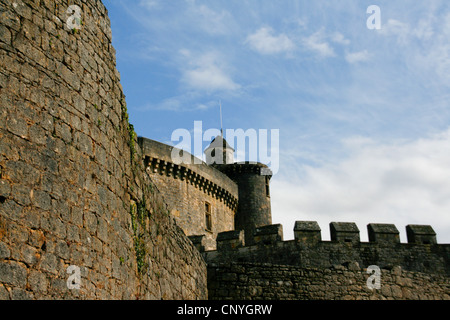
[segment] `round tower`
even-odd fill
[[[263,226],[272,224],[270,193],[270,181],[271,177],[270,170],[266,165],[254,162],[244,162],[225,165],[215,165],[215,167],[224,173],[237,183],[238,187],[238,192],[239,198],[237,211],[235,217],[235,230],[244,230],[245,234],[245,244],[250,245],[254,243],[253,235],[256,228]]]

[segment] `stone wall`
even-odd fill
[[[390,241],[375,240],[364,242],[359,242],[359,231],[353,223],[330,223],[332,231],[338,229],[337,233],[332,233],[332,241],[321,241],[320,232],[313,227],[314,231],[308,230],[309,235],[305,235],[306,231],[301,232],[296,229],[294,240],[283,241],[282,225],[271,225],[257,228],[254,235],[254,245],[247,246],[241,239],[239,234],[230,232],[226,238],[219,234],[217,247],[226,249],[204,252],[205,260],[209,263],[220,263],[230,261],[260,263],[264,262],[281,265],[288,265],[315,268],[328,268],[333,265],[338,265],[352,261],[362,266],[376,265],[382,268],[387,268],[396,265],[400,266],[405,270],[446,275],[450,276],[450,244],[435,244],[435,235],[431,237],[426,237],[422,233],[422,238],[426,243],[411,242],[407,243],[400,243],[397,234],[391,234]],[[414,227],[418,230],[431,229],[428,225],[421,228]],[[308,225],[309,222],[298,222],[294,225]],[[372,229],[373,224],[369,224],[367,228]],[[227,241],[233,245],[226,245]],[[382,236],[377,235],[376,240]]]
[[[400,243],[398,231],[394,225],[368,224],[370,242],[360,242],[359,231],[354,223],[330,223],[331,241],[322,241],[317,222],[305,221],[296,221],[294,229],[295,240],[283,241],[283,229],[281,225],[270,225],[256,228],[252,245],[246,246],[244,239],[243,230],[220,233],[217,239],[217,250],[202,252],[208,264],[208,286],[210,299],[274,299],[278,300],[301,299],[421,299],[450,299],[450,244],[436,244],[436,236],[431,226],[407,226],[409,244]],[[381,271],[380,279],[381,287],[371,290],[367,284],[367,280],[373,273],[368,274],[366,268],[374,266]],[[196,239],[196,243],[201,243],[201,239]]]
[[[192,243],[176,224],[160,194],[145,171],[142,154],[133,127],[129,124],[125,100],[115,62],[115,52],[112,46],[110,24],[105,7],[99,0],[68,1],[64,0],[0,0],[0,299],[206,299],[206,264]],[[80,10],[79,28],[68,27],[66,23],[75,13],[66,11],[70,5],[77,5]]]
[[[234,230],[234,219],[238,196],[237,185],[224,174],[197,159],[200,163],[196,164],[192,155],[185,151],[190,163],[175,164],[171,156],[173,147],[159,142],[144,138],[138,138],[146,159],[147,171],[169,205],[170,211],[179,225],[187,235],[206,235],[204,244],[207,250],[216,249],[215,240],[219,232]],[[206,230],[205,213],[205,203],[209,203],[211,210],[211,230]]]
[[[450,300],[450,279],[444,275],[434,275],[405,271],[400,267],[396,266],[389,270],[381,270],[379,289],[373,287],[370,278],[371,290],[367,284],[368,280],[373,274],[367,272],[367,268],[362,268],[356,263],[352,263],[346,266],[338,265],[329,268],[321,269],[263,263],[222,263],[208,265],[208,286],[210,299],[214,300],[233,299],[256,300],[384,300],[439,300],[443,299]]]

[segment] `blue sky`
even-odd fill
[[[131,121],[139,135],[170,144],[172,131],[182,128],[193,131],[195,121],[203,121],[203,129],[219,128],[219,99],[222,103],[224,128],[280,130],[279,169],[271,183],[273,223],[283,223],[286,239],[291,239],[294,220],[312,220],[320,222],[323,239],[329,239],[329,223],[333,221],[356,222],[361,232],[362,241],[367,241],[366,224],[371,223],[394,223],[399,230],[402,242],[406,242],[405,225],[410,224],[430,224],[436,230],[438,242],[450,244],[450,6],[447,1],[376,1],[212,0],[208,1],[184,0],[104,0],[111,20],[114,46],[117,52],[117,65],[126,97]],[[366,23],[370,15],[366,11],[370,5],[378,5],[381,13],[381,30],[368,29]]]

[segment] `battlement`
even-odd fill
[[[228,175],[232,175],[246,173],[251,173],[255,174],[268,176],[270,179],[272,176],[272,172],[268,166],[264,164],[258,162],[246,161],[238,162],[231,164],[213,164],[212,166],[223,172]]]
[[[151,173],[157,173],[163,176],[171,177],[173,179],[187,182],[194,186],[205,193],[223,201],[231,210],[235,210],[238,202],[238,192],[236,184],[224,174],[210,166],[186,151],[180,149],[178,152],[183,154],[183,156],[190,159],[187,163],[176,164],[172,159],[172,151],[177,148],[143,137],[139,137],[138,142],[143,151],[145,165]]]
[[[406,225],[408,243],[400,243],[399,232],[394,224],[367,224],[369,242],[361,242],[359,229],[355,223],[343,222],[330,222],[330,229],[331,241],[322,240],[321,229],[316,221],[296,221],[294,227],[294,240],[283,241],[283,225],[277,224],[256,228],[253,234],[253,243],[247,246],[245,242],[244,231],[230,231],[217,234],[217,251],[202,251],[207,262],[235,261],[242,262],[266,262],[270,263],[322,268],[351,261],[356,261],[361,265],[376,265],[387,267],[394,265],[400,265],[406,270],[450,274],[450,244],[436,244],[436,234],[431,226],[417,225]],[[200,248],[204,237],[199,236],[190,239]]]
[[[395,225],[391,224],[368,224],[369,243],[400,244],[399,232]],[[314,244],[322,241],[321,233],[321,229],[316,221],[296,221],[294,227],[294,238],[296,242],[307,244]],[[355,223],[347,222],[331,222],[330,227],[331,241],[351,243],[360,243],[360,231]],[[436,239],[436,234],[431,226],[427,225],[407,225],[406,229],[409,244],[437,244]],[[254,235],[254,245],[261,244],[272,244],[283,241],[283,229],[281,224],[275,224],[256,228]],[[233,249],[245,246],[243,235],[244,231],[234,231],[220,232],[217,238],[217,243],[224,249]],[[195,236],[195,243],[200,243],[202,240],[202,236]]]

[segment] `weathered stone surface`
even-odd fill
[[[16,262],[10,261],[6,261],[4,262],[0,262],[0,282],[3,282],[5,284],[11,285],[19,287],[25,287],[26,283],[27,276],[27,272],[25,266]]]
[[[220,251],[226,251],[231,250],[242,247],[245,245],[245,241],[244,236],[245,234],[243,230],[238,231],[236,229],[235,231],[231,231],[223,232],[219,233],[217,237],[217,250]]]
[[[10,295],[8,291],[5,287],[6,286],[0,285],[0,300],[8,300],[10,299]]]
[[[136,137],[128,121],[125,99],[120,82],[107,12],[101,1],[69,0],[23,0],[13,4],[10,0],[0,2],[0,299],[207,299],[207,282],[213,299],[449,299],[449,246],[436,244],[434,231],[428,226],[407,226],[409,244],[399,244],[395,228],[372,224],[373,241],[366,243],[359,242],[359,231],[355,224],[332,223],[332,241],[321,241],[319,225],[312,223],[296,224],[295,241],[282,241],[281,225],[272,226],[268,177],[261,174],[264,164],[237,164],[227,167],[176,167],[174,163],[160,157],[169,149],[166,145],[155,151],[159,156],[144,164],[155,150]],[[67,7],[73,3],[81,7],[83,25],[79,31],[66,28]],[[370,290],[365,284],[369,276],[364,269],[374,263],[382,268],[382,289]],[[205,201],[212,205],[212,228],[193,245],[175,220],[189,234],[205,234]],[[80,290],[67,287],[67,280],[80,271]],[[218,250],[199,253],[197,249],[215,248],[217,235]],[[239,229],[226,234],[220,232]]]
[[[378,242],[385,242],[400,243],[399,232],[395,226],[396,225],[390,224],[370,224],[367,226],[369,238],[369,241]]]
[[[340,265],[355,262],[361,266],[377,265],[382,268],[390,268],[394,265],[401,266],[404,270],[435,274],[450,275],[450,246],[445,244],[426,245],[422,244],[408,244],[386,241],[375,242],[318,241],[305,242],[296,240],[278,241],[262,246],[254,245],[240,247],[230,250],[207,251],[202,254],[208,263],[220,263],[230,261],[236,261],[260,263],[266,262],[274,264],[318,268],[327,268],[331,265]]]
[[[197,249],[169,215],[167,205],[145,170],[142,153],[128,121],[125,99],[116,67],[115,52],[111,44],[111,31],[106,9],[101,1],[69,0],[47,1],[24,0],[15,2],[0,1],[0,226],[0,299],[158,299],[162,297],[176,299],[203,299],[207,298],[206,277],[206,264]],[[77,5],[81,8],[83,24],[79,30],[69,30],[65,24],[69,16],[66,12],[69,5]],[[72,290],[67,287],[69,265],[82,269],[80,290]],[[139,210],[132,211],[132,203],[138,204]]]
[[[321,230],[317,222],[315,221],[296,221],[294,227],[294,236],[297,241],[305,243],[316,243],[320,241],[321,241]]]
[[[254,240],[254,244],[273,244],[275,243],[283,240],[283,229],[281,224],[278,224],[274,225],[270,225],[259,227],[256,228],[253,234]]]
[[[5,243],[1,242],[0,243],[0,259],[5,259],[10,257],[10,251],[8,247]]]
[[[205,235],[205,250],[211,250],[216,249],[216,238],[219,233],[235,229],[234,218],[238,195],[238,187],[228,176],[203,163],[186,152],[182,154],[189,158],[190,163],[175,164],[172,155],[173,147],[147,138],[139,137],[138,141],[146,158],[147,171],[151,176],[157,187],[163,194],[169,205],[170,212],[187,235]],[[205,204],[210,206],[210,215],[211,227],[207,230]]]
[[[436,234],[432,227],[428,225],[409,225],[405,227],[407,228],[406,229],[408,241],[410,243],[435,244],[436,244]]]
[[[256,228],[272,224],[271,203],[269,184],[271,176],[269,172],[264,172],[269,169],[265,164],[259,163],[254,163],[248,162],[240,162],[232,164],[215,164],[213,166],[236,182],[239,191],[237,212],[235,218],[235,229],[245,231],[245,242],[247,245],[255,243],[253,235]]]
[[[208,278],[209,298],[216,300],[228,299],[265,300],[376,300],[394,299],[399,300],[421,299],[426,300],[449,299],[450,279],[443,275],[436,275],[430,277],[422,273],[403,271],[399,269],[401,274],[394,276],[390,270],[381,270],[381,289],[371,289],[367,287],[368,274],[355,266],[348,268],[342,265],[338,268],[331,268],[321,269],[263,263],[245,263],[227,262],[218,264],[211,264],[208,268]],[[400,277],[403,285],[397,284]],[[350,263],[349,267],[354,264]]]
[[[330,229],[331,239],[332,241],[353,242],[358,242],[360,241],[359,230],[355,223],[337,222],[331,222],[330,225]]]

